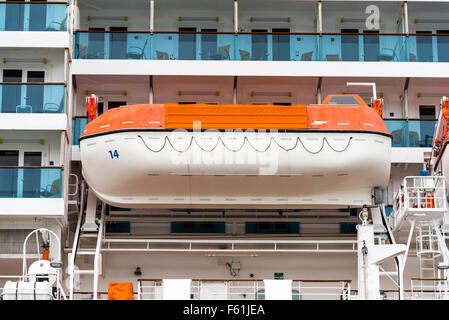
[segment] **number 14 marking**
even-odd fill
[[[119,155],[117,150],[114,150],[114,152],[110,151],[108,151],[111,157],[111,159],[118,158],[119,158]]]

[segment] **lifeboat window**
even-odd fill
[[[359,101],[353,96],[332,96],[328,103],[330,105],[360,105]]]
[[[288,106],[292,105],[291,104],[290,102],[273,102],[273,105]]]

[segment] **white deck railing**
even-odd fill
[[[204,279],[193,279],[191,283],[190,298],[194,300],[265,300],[264,280],[240,280]],[[292,300],[351,300],[351,280],[292,280]],[[138,300],[159,300],[163,299],[163,279],[138,279]]]
[[[441,217],[447,210],[447,204],[445,186],[445,180],[444,176],[409,176],[404,178],[399,191],[395,196],[393,204],[393,211],[389,218],[389,220],[393,230],[399,229],[407,216],[412,215],[417,219],[421,219],[430,220],[434,217]]]

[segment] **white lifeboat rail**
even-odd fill
[[[404,178],[399,191],[395,196],[393,206],[393,211],[389,218],[390,225],[393,231],[400,230],[406,220],[412,217],[417,221],[426,221],[443,218],[444,214],[448,211],[444,176],[409,176]]]

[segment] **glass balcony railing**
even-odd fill
[[[320,54],[321,52],[320,60],[323,61],[407,61],[407,37],[402,35],[357,34],[343,34],[339,35],[325,34],[321,36]]]
[[[426,120],[422,119],[418,120],[403,120],[389,119],[384,121],[388,131],[393,135],[392,143],[392,147],[432,147],[434,130],[436,125],[437,121],[432,119]]]
[[[152,34],[148,32],[104,31],[78,31],[75,38],[76,45],[75,57],[79,59],[128,59],[151,60],[223,60],[284,61],[382,61],[409,62],[422,61],[445,62],[449,61],[449,35],[413,35],[407,36],[403,34],[334,34],[254,33],[216,33],[157,32]]]
[[[0,31],[67,31],[67,3],[63,2],[24,2],[20,3],[12,1],[10,3],[6,2],[0,3]]]
[[[80,135],[84,132],[85,127],[87,124],[87,117],[76,117],[73,121],[73,145],[79,145],[79,139]]]
[[[62,169],[59,167],[0,167],[0,198],[61,198],[62,196],[61,189],[62,173]]]
[[[55,84],[39,83],[0,83],[0,113],[64,113],[65,97],[65,85],[62,83]]]

